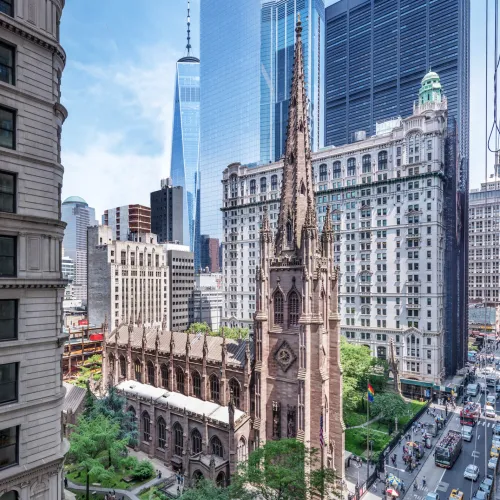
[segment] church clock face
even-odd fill
[[[279,346],[277,350],[275,351],[274,358],[282,370],[286,372],[296,359],[296,356],[289,344],[285,340]]]

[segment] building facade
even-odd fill
[[[500,283],[499,279],[500,271],[500,187],[500,171],[499,162],[497,157],[494,175],[486,182],[481,184],[481,188],[471,190],[469,198],[469,303],[482,303],[488,306],[500,306]]]
[[[168,329],[172,331],[185,331],[189,326],[191,316],[190,309],[192,294],[194,287],[194,254],[189,250],[189,246],[173,244],[162,244],[169,276],[169,300]]]
[[[309,127],[311,134],[311,145],[313,152],[319,148],[320,138],[322,92],[320,80],[324,70],[322,64],[324,60],[323,51],[325,9],[323,0],[268,0],[262,2],[261,10],[260,57],[260,161],[266,163],[280,159],[284,152],[286,137],[290,90],[292,79],[294,52],[294,32],[296,19],[299,14],[303,24],[304,69],[307,84]]]
[[[200,261],[201,270],[204,271],[208,268],[211,273],[216,273],[220,271],[220,255],[219,246],[220,248],[219,240],[215,238],[211,238],[207,235],[201,235],[200,244],[201,263]]]
[[[110,227],[112,230],[113,240],[122,241],[128,241],[133,239],[133,234],[145,233],[151,233],[151,211],[150,207],[139,205],[127,205],[106,210],[102,217],[102,225]]]
[[[53,499],[63,500],[63,463],[69,446],[62,436],[61,415],[65,391],[62,384],[61,361],[65,336],[62,332],[62,302],[66,281],[62,278],[61,260],[65,224],[61,219],[61,189],[63,181],[63,169],[60,156],[62,125],[68,113],[60,101],[60,87],[66,56],[59,39],[59,25],[64,5],[63,0],[35,1],[29,3],[5,1],[0,3],[0,247],[1,255],[0,282],[0,498],[11,500]]]
[[[90,325],[110,324],[116,326],[127,318],[138,319],[146,325],[159,325],[169,312],[169,276],[162,245],[157,244],[156,234],[133,233],[134,240],[128,241],[117,241],[113,239],[112,228],[105,226],[95,226],[88,229],[88,289],[89,293],[88,310],[88,317]]]
[[[96,224],[95,214],[95,210],[89,206],[85,200],[77,196],[71,196],[64,201],[62,205],[62,219],[66,224],[63,243],[64,255],[72,259],[75,264],[75,273],[72,285],[75,298],[79,299],[86,303],[87,299],[87,246],[86,241],[87,231],[87,227]]]
[[[457,272],[445,259],[447,236],[456,231],[455,220],[448,220],[447,205],[456,198],[449,180],[456,172],[450,151],[446,113],[447,100],[442,96],[437,74],[429,73],[422,81],[420,100],[410,117],[378,125],[378,134],[366,140],[335,148],[326,148],[312,155],[313,179],[319,229],[324,225],[326,211],[330,206],[335,234],[335,261],[343,272],[339,280],[339,300],[342,334],[351,341],[367,345],[375,357],[388,358],[388,340],[394,340],[404,390],[411,394],[425,383],[429,387],[442,381],[463,364],[447,370],[447,362],[455,363],[452,351],[464,349],[459,343],[460,334],[447,319],[447,315],[456,315],[456,305],[446,300],[445,272]],[[226,293],[226,306],[223,321],[227,325],[252,327],[251,317],[256,309],[256,269],[260,256],[258,233],[266,208],[271,230],[277,232],[283,165],[279,162],[255,168],[232,164],[225,170],[223,179],[224,215],[223,270]],[[419,381],[414,388],[412,380]]]
[[[174,242],[184,245],[184,233],[183,224],[178,223],[185,220],[184,201],[184,188],[180,186],[173,186],[170,178],[161,180],[161,189],[151,193],[150,197],[151,211],[151,232],[157,235],[159,243]]]
[[[235,472],[237,463],[245,460],[248,454],[250,427],[250,399],[251,359],[248,341],[227,339],[223,337],[205,336],[168,331],[165,323],[160,327],[153,328],[138,324],[121,325],[107,336],[103,353],[103,379],[109,385],[114,385],[127,399],[127,410],[137,417],[139,424],[139,449],[150,456],[162,460],[170,467],[185,474],[189,485],[202,478],[212,479],[222,486],[227,485],[229,476]]]
[[[195,287],[193,291],[190,308],[191,317],[190,318],[190,323],[205,323],[210,327],[212,331],[218,331],[222,325],[223,309],[225,298],[222,273],[216,273],[205,272],[195,275]]]
[[[171,166],[170,171],[174,185],[182,187],[183,199],[183,219],[176,219],[182,222],[181,226],[183,236],[179,241],[183,244],[188,245],[199,261],[199,256],[195,246],[199,240],[199,201],[200,186],[199,163],[200,141],[200,63],[199,59],[189,54],[189,47],[188,54],[177,62],[172,143]]]
[[[258,161],[260,153],[260,110],[258,105],[260,92],[260,10],[261,0],[249,0],[242,2],[229,2],[225,0],[215,0],[211,2],[200,2],[200,71],[201,93],[200,126],[200,157],[201,195],[203,202],[203,209],[200,213],[201,233],[220,239],[222,228],[220,182],[220,173],[230,163],[237,160],[247,163]]]

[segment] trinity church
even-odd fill
[[[120,325],[110,333],[106,333],[103,354],[103,382],[114,386],[127,398],[127,409],[137,416],[139,431],[139,448],[150,456],[162,459],[169,466],[184,473],[188,481],[204,477],[226,486],[240,461],[246,460],[249,452],[268,440],[295,438],[320,451],[322,465],[335,469],[339,478],[344,477],[344,428],[342,418],[342,379],[340,363],[340,317],[338,313],[338,271],[334,264],[334,235],[329,211],[321,235],[318,234],[313,188],[310,144],[300,20],[296,28],[295,59],[291,92],[280,209],[277,233],[272,233],[266,211],[262,219],[260,234],[260,264],[257,270],[257,299],[253,341],[166,331],[166,327],[149,327],[138,322]]]

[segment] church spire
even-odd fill
[[[312,178],[312,172],[310,148],[310,137],[308,123],[308,103],[305,80],[303,56],[303,49],[301,37],[302,28],[299,16],[296,27],[296,37],[293,76],[290,96],[287,135],[285,150],[281,199],[276,245],[276,253],[280,254],[284,251],[298,251],[301,247],[303,225],[316,225],[316,214]]]

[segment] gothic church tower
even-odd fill
[[[323,464],[336,469],[338,476],[343,477],[344,429],[342,419],[342,378],[340,364],[340,335],[337,287],[338,272],[334,265],[334,235],[328,210],[321,239],[318,234],[313,186],[301,33],[300,18],[296,27],[295,58],[291,94],[278,228],[275,243],[266,212],[260,233],[260,266],[257,272],[257,310],[255,316],[255,401],[254,436],[256,441],[295,437],[310,447],[321,450]]]

